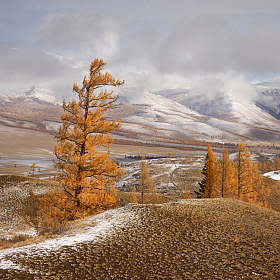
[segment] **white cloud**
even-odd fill
[[[87,12],[66,12],[47,14],[38,32],[37,46],[43,47],[62,54],[69,54],[76,55],[80,59],[90,55],[94,56],[93,58],[89,57],[86,59],[93,59],[96,57],[109,57],[117,51],[122,22],[109,15],[89,11]]]
[[[97,57],[103,58],[108,64],[106,69],[118,78],[126,80],[126,87],[138,87],[139,91],[194,86],[201,91],[207,91],[208,96],[214,96],[216,91],[226,91],[235,96],[245,96],[255,98],[248,77],[252,79],[263,76],[280,76],[280,1],[276,0],[234,0],[215,0],[211,1],[203,0],[192,1],[188,0],[152,0],[148,1],[128,0],[117,1],[109,0],[100,1],[90,0],[54,0],[49,1],[19,0],[0,2],[0,16],[6,14],[5,19],[9,18],[9,25],[5,20],[0,28],[5,36],[5,41],[0,42],[0,84],[23,84],[41,83],[71,86],[75,82],[79,84],[91,61]],[[24,34],[29,34],[27,38]]]
[[[244,74],[233,71],[228,71],[223,73],[201,76],[198,75],[193,77],[190,82],[190,88],[194,89],[194,94],[202,94],[211,100],[216,97],[218,93],[222,92],[230,96],[234,99],[238,101],[247,102],[254,100],[258,97],[256,90]]]

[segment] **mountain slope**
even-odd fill
[[[161,91],[156,93],[146,92],[137,99],[133,96],[124,95],[120,95],[120,100],[121,104],[128,104],[131,106],[141,106],[136,115],[133,115],[123,118],[123,123],[127,122],[150,126],[163,135],[173,137],[192,139],[227,141],[265,140],[280,141],[280,135],[279,128],[280,122],[272,116],[258,107],[254,103],[242,102],[238,101],[225,94],[218,94],[215,99],[210,100],[205,96],[192,94],[188,91],[178,90],[179,91],[172,90],[168,91]]]
[[[259,95],[256,103],[237,100],[224,93],[218,93],[215,98],[210,99],[205,95],[199,95],[191,90],[177,89],[154,92],[133,93],[129,90],[124,90],[120,92],[117,106],[106,115],[110,118],[115,117],[122,120],[122,133],[115,134],[116,138],[133,139],[146,142],[171,141],[175,139],[183,139],[228,142],[262,141],[280,143],[280,122],[277,118],[280,110],[280,89],[273,89],[268,86],[263,86],[258,85]],[[7,94],[0,97],[0,122],[7,125],[20,126],[53,131],[58,128],[62,111],[55,91],[41,87],[34,87],[13,98]]]
[[[280,85],[277,83],[261,83],[263,84],[258,84],[256,87],[259,93],[259,95],[256,103],[260,108],[279,120],[280,120]]]
[[[159,94],[175,101],[205,116],[209,117],[206,121],[206,123],[219,130],[237,134],[237,138],[244,137],[256,140],[269,140],[267,139],[275,140],[279,140],[279,127],[280,123],[275,116],[270,114],[266,111],[259,107],[253,102],[239,101],[224,93],[217,93],[215,98],[209,99],[206,95],[196,94],[190,90],[178,90],[177,93],[174,89],[169,91],[160,91]],[[278,99],[274,98],[273,102],[277,104]],[[259,97],[259,100],[266,100],[264,97]],[[280,102],[280,95],[279,97],[279,104]],[[275,98],[275,89],[274,92],[274,96]],[[264,93],[260,93],[261,96]]]
[[[27,88],[16,89],[7,89],[0,91],[0,96],[2,103],[9,102],[15,102],[19,101],[25,103],[52,104],[54,105],[61,104],[61,101],[54,89],[44,86],[36,86],[26,89]]]

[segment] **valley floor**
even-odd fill
[[[27,175],[31,169],[31,165],[35,163],[37,168],[35,173],[38,178],[49,178],[49,176],[54,176],[58,171],[54,165],[54,157],[53,152],[55,141],[54,135],[50,135],[48,132],[37,131],[13,127],[10,127],[0,124],[0,174]],[[175,156],[205,156],[205,151],[186,151],[173,148],[137,146],[129,145],[112,144],[110,156],[118,161],[128,161],[126,158],[130,156],[140,156],[156,157],[161,156],[166,157],[170,151]]]

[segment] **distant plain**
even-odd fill
[[[54,160],[53,150],[55,142],[55,136],[46,132],[45,132],[14,127],[11,127],[0,124],[0,174],[27,175],[33,162],[41,170],[36,172],[37,176],[41,178],[47,178],[56,174],[57,171],[54,165],[53,158]],[[173,148],[137,146],[127,145],[113,144],[111,148],[111,156],[117,160],[123,160],[127,157],[132,156],[145,156],[154,157],[161,156],[166,157],[170,151],[175,156],[195,156],[204,155],[205,151],[186,151]]]

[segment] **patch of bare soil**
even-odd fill
[[[108,235],[106,239],[82,242],[33,255],[28,254],[23,251],[7,255],[2,261],[3,265],[7,264],[7,269],[0,269],[1,279],[271,279],[280,279],[279,254],[279,243],[280,213],[275,211],[232,199],[194,199],[190,200],[180,200],[159,205],[128,205],[128,211],[131,215],[137,217],[137,223],[128,223],[123,226],[114,228],[114,234]]]

